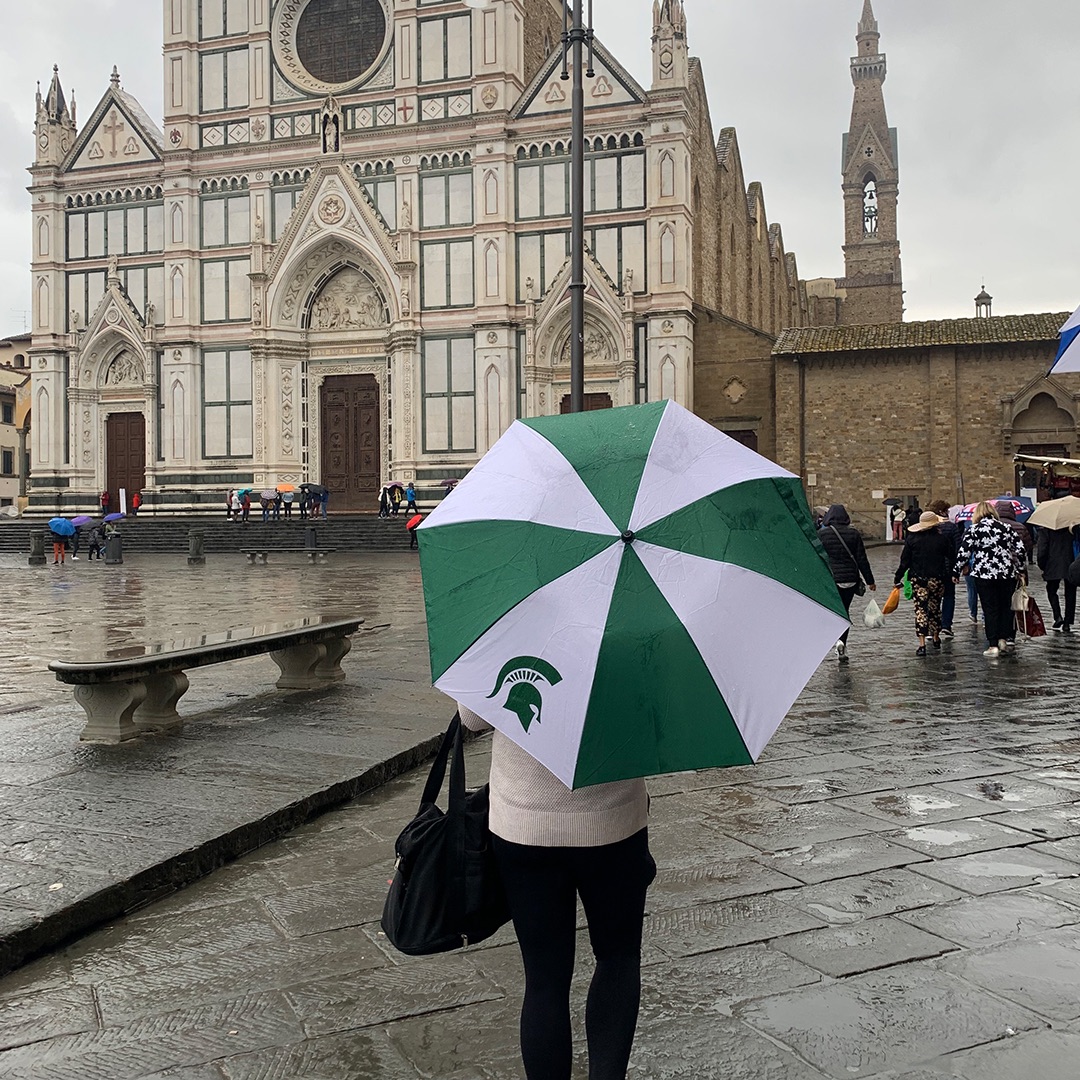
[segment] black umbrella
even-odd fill
[[[897,497],[891,497],[883,500],[883,505],[892,506],[900,506],[904,505],[904,500]]]
[[[312,494],[322,496],[320,495],[328,494],[328,489],[322,485],[307,483],[300,485],[301,490],[307,490]]]

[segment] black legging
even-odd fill
[[[494,849],[507,894],[525,967],[526,985],[520,1025],[521,1048],[527,1080],[570,1080],[573,1057],[569,997],[575,960],[577,900],[579,894],[586,914],[596,967],[587,998],[586,1021],[590,1080],[625,1080],[640,1006],[640,960],[646,890],[657,872],[648,848],[647,829],[616,844],[588,848],[522,846],[494,837]]]
[[[837,589],[842,603],[846,612],[850,613],[850,608],[854,598],[857,594],[857,586],[845,587],[837,585]],[[840,639],[846,646],[851,627],[849,625],[842,634]]]
[[[1016,580],[1011,579],[975,579],[978,596],[983,608],[985,634],[989,645],[995,647],[1003,640],[1013,640],[1016,635],[1014,614],[1011,609],[1011,599],[1016,587]]]

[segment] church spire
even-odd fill
[[[878,24],[873,11],[871,0],[864,0],[864,4],[862,16],[859,25],[859,36],[866,34],[878,35]]]
[[[74,99],[70,110],[60,80],[58,67],[54,65],[52,77],[48,91],[43,98],[39,82],[36,98],[36,120],[35,131],[37,146],[36,164],[56,165],[61,162],[73,143],[76,130],[74,115]]]
[[[653,11],[654,19],[652,41],[653,61],[653,90],[677,86],[682,87],[688,85],[689,59],[686,29],[686,16],[682,0],[654,0]]]

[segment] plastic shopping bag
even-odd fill
[[[894,612],[899,605],[902,590],[900,586],[894,587],[886,601],[882,611],[883,615],[888,615]]]
[[[885,626],[885,617],[875,600],[871,599],[867,605],[864,614],[864,623],[868,629],[877,629]]]
[[[909,572],[906,570],[902,582],[904,599],[909,600],[910,601],[913,597],[913,584],[910,579]]]

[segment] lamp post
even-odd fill
[[[585,311],[584,240],[584,76],[593,77],[593,0],[589,0],[589,14],[587,26],[583,18],[583,0],[563,0],[564,19],[562,80],[573,80],[571,103],[572,114],[571,151],[571,305],[570,330],[571,360],[571,413],[584,412],[584,317]],[[586,43],[589,49],[588,70],[583,69],[583,53]]]
[[[571,368],[571,412],[584,412],[584,321],[586,284],[584,274],[584,77],[593,78],[593,0],[588,0],[588,19],[584,15],[584,0],[562,0],[563,16],[563,68],[561,78],[565,81],[573,80],[571,99],[571,282],[569,287],[571,298],[570,336]],[[463,0],[466,7],[477,9],[489,8],[493,0]],[[588,49],[588,65],[584,66],[584,54],[586,45]]]

